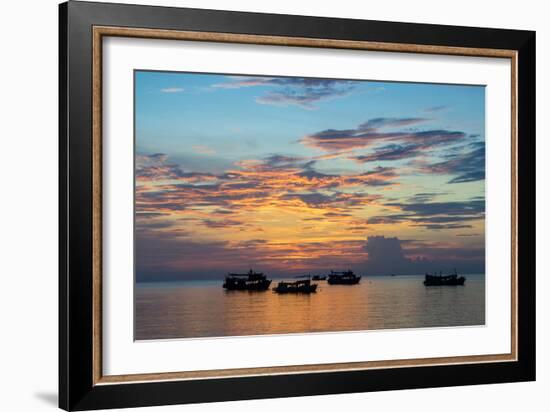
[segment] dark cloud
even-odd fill
[[[440,145],[454,143],[465,137],[465,133],[460,131],[438,130],[412,131],[383,131],[384,128],[391,128],[415,124],[427,120],[422,118],[374,118],[360,125],[355,129],[345,129],[341,130],[329,129],[305,136],[301,141],[305,145],[327,151],[343,151],[369,147],[376,144],[387,142],[399,143],[381,149],[380,155],[389,157],[402,155],[409,156],[414,152]],[[364,161],[366,159],[355,159]],[[377,160],[374,156],[373,160]]]
[[[344,217],[351,216],[351,214],[350,213],[334,212],[326,212],[328,213],[324,213],[324,216],[328,218],[339,217]]]
[[[396,237],[374,236],[369,236],[363,248],[368,254],[366,261],[360,268],[365,273],[373,275],[385,275],[394,274],[405,275],[422,274],[437,271],[450,272],[456,268],[460,273],[485,273],[485,253],[483,245],[468,247],[453,245],[443,245],[411,240],[402,240]]]
[[[228,81],[224,83],[220,83],[213,86],[214,88],[231,89],[236,89],[245,87],[266,86],[284,86],[293,87],[316,88],[314,87],[324,88],[333,87],[341,85],[352,85],[357,82],[350,80],[327,79],[319,78],[289,77],[266,77],[244,76],[228,76]]]
[[[386,206],[397,207],[402,211],[400,213],[382,216],[374,216],[368,219],[368,224],[373,225],[407,222],[420,227],[430,230],[453,229],[468,228],[473,227],[467,223],[484,218],[485,206],[485,200],[472,200],[461,202],[449,202],[389,203]]]
[[[318,102],[348,95],[356,88],[356,81],[310,78],[288,77],[252,77],[232,76],[228,82],[217,84],[212,87],[226,89],[236,89],[246,87],[254,87],[261,86],[273,88],[256,99],[257,103],[285,106],[293,105],[307,109],[315,109]]]
[[[174,226],[174,223],[170,221],[166,220],[162,220],[160,221],[153,221],[147,222],[139,221],[139,223],[136,228],[136,230],[145,230],[158,229],[162,229],[169,228]]]
[[[422,203],[426,202],[431,201],[436,197],[444,193],[430,192],[419,192],[421,193],[417,193],[409,198],[408,201],[410,202],[417,203],[422,202]]]
[[[468,201],[433,202],[431,203],[389,203],[388,206],[398,206],[402,211],[411,213],[417,216],[423,216],[423,217],[436,215],[459,216],[469,215],[479,216],[484,214],[485,206],[485,202],[482,200],[470,200]]]
[[[293,200],[297,199],[308,206],[316,208],[333,207],[343,207],[350,208],[367,204],[378,198],[378,196],[372,196],[365,193],[355,193],[351,194],[345,193],[336,193],[328,195],[316,192],[311,193],[293,193],[284,195],[282,199],[289,200]]]
[[[309,206],[314,207],[322,207],[330,204],[333,202],[334,196],[326,195],[319,193],[306,193],[302,194],[298,193],[299,194],[288,194],[284,196],[284,199],[290,200],[297,199],[301,200],[301,201]]]
[[[165,216],[167,215],[166,213],[156,212],[139,212],[137,213],[136,214],[136,219],[147,219],[152,218]]]
[[[218,272],[220,268],[215,265],[221,263],[228,252],[227,247],[227,242],[195,242],[189,239],[179,238],[163,233],[162,236],[136,236],[136,278],[137,282],[154,281],[166,281],[188,279],[211,278],[215,276],[220,278],[224,275]]]
[[[302,166],[306,163],[310,161],[309,159],[303,157],[280,155],[282,154],[273,154],[264,158],[262,163],[268,166],[275,167],[291,167]]]
[[[243,247],[248,247],[265,244],[268,243],[267,240],[263,239],[252,239],[248,240],[240,242],[240,246]]]
[[[224,215],[234,214],[236,212],[232,210],[222,209],[218,209],[214,211],[213,210],[213,214]]]
[[[316,103],[320,102],[320,101],[349,95],[353,87],[349,87],[340,89],[332,88],[305,88],[301,90],[295,90],[290,88],[286,88],[280,91],[271,91],[262,96],[258,97],[256,100],[258,103],[284,106],[294,105],[311,110],[317,108]]]
[[[448,183],[460,183],[477,181],[485,179],[485,146],[484,142],[476,142],[469,145],[472,150],[461,153],[451,153],[445,161],[430,164],[423,167],[421,171],[425,173],[431,173],[455,175]]]
[[[137,180],[147,181],[160,180],[167,180],[184,179],[190,181],[208,181],[213,179],[214,175],[210,173],[192,172],[186,172],[181,169],[179,165],[167,163],[168,157],[166,154],[160,153],[149,155],[145,155],[141,154],[136,156],[136,163],[135,176]]]
[[[362,176],[379,176],[394,177],[397,175],[396,172],[396,168],[392,167],[388,167],[378,166],[373,169],[369,171],[363,173]]]
[[[424,122],[430,119],[422,118],[384,118],[380,117],[371,119],[364,123],[359,126],[359,129],[366,130],[377,130],[383,128],[393,128],[409,126]]]
[[[257,190],[249,193],[248,189],[255,186],[252,184],[238,182],[231,185],[225,191],[222,183],[212,184],[171,184],[162,186],[156,190],[142,191],[138,191],[136,195],[136,210],[140,212],[161,211],[165,212],[174,211],[180,211],[194,207],[215,206],[219,208],[231,208],[234,202],[244,199],[264,198],[269,194],[265,191]]]
[[[484,265],[485,257],[485,249],[483,239],[476,242],[472,241],[468,246],[462,245],[460,246],[453,243],[447,244],[435,241],[421,241],[415,240],[403,244],[405,248],[405,254],[414,261],[425,262],[429,260],[443,262],[446,260],[449,262],[458,262],[467,263],[482,262]],[[471,273],[484,273],[480,270]],[[447,262],[447,267],[451,265]],[[446,268],[439,268],[441,270]]]
[[[341,183],[340,176],[338,175],[328,174],[316,171],[312,168],[304,168],[304,170],[296,174],[297,176],[305,178],[309,181],[319,181],[319,188],[334,188],[338,187]],[[392,184],[389,181],[388,184]]]
[[[254,163],[246,165],[246,161],[243,167],[249,169],[259,171],[271,171],[276,170],[278,171],[294,169],[300,169],[302,170],[298,173],[303,176],[320,177],[332,176],[314,171],[314,167],[318,160],[308,157],[290,156],[278,154],[272,154]]]
[[[469,225],[459,224],[454,223],[444,224],[433,224],[423,223],[421,226],[427,229],[432,230],[453,229],[461,229],[470,228],[473,226]]]
[[[406,145],[390,144],[392,145],[387,145],[375,150],[375,152],[371,154],[365,155],[360,155],[351,157],[351,159],[355,160],[362,163],[377,161],[393,161],[413,157],[419,154],[421,147],[417,145]]]
[[[237,226],[243,226],[243,222],[235,220],[228,219],[216,220],[209,219],[205,219],[200,222],[205,226],[206,226],[210,228],[221,228]]]
[[[371,186],[386,186],[394,184],[394,179],[398,177],[395,167],[386,167],[378,166],[372,170],[356,175],[347,177],[347,181],[350,183],[354,183],[366,185]]]
[[[401,246],[401,242],[397,237],[369,236],[365,245],[365,249],[368,254],[368,266],[370,270],[379,273],[383,271],[388,271],[385,273],[392,273],[402,271],[410,262],[406,259]]]

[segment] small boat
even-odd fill
[[[353,271],[349,270],[347,271],[338,272],[332,271],[328,276],[328,281],[327,279],[328,284],[333,285],[354,285],[359,283],[361,276],[355,275]]]
[[[251,269],[248,273],[242,274],[229,273],[225,278],[223,286],[226,290],[236,290],[259,291],[264,291],[268,290],[272,280],[267,279],[263,273],[256,273]]]
[[[317,284],[312,284],[309,275],[307,279],[299,280],[292,282],[280,281],[273,291],[280,294],[295,293],[302,294],[306,294],[315,293],[317,289]]]
[[[313,281],[324,281],[328,278],[326,276],[314,275],[312,278]]]
[[[438,275],[435,274],[433,275],[426,274],[424,282],[423,282],[425,286],[463,286],[466,279],[463,275],[459,277],[455,269],[454,274],[448,275],[442,275],[442,272]]]

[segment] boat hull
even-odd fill
[[[243,281],[235,281],[228,279],[223,283],[223,288],[230,291],[264,291],[268,290],[271,284],[271,280],[263,280],[250,282],[245,280]]]
[[[354,285],[359,283],[362,276],[358,276],[354,278],[328,277],[327,283],[331,285]]]
[[[466,279],[463,277],[456,277],[448,278],[442,277],[435,276],[431,277],[427,277],[423,282],[425,286],[463,286]]]
[[[273,291],[279,294],[306,294],[315,293],[317,289],[317,285],[316,284],[310,285],[306,285],[294,287],[290,286],[283,286],[279,284],[278,286],[273,289]]]

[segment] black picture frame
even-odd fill
[[[527,31],[296,16],[69,1],[59,6],[59,326],[59,406],[66,410],[82,410],[314,395],[526,381],[535,380],[535,32]],[[512,50],[517,51],[517,123],[518,131],[517,226],[518,230],[517,361],[328,372],[317,372],[177,381],[130,383],[96,385],[93,379],[93,312],[92,149],[92,28],[97,25],[156,29],[213,32],[410,44]]]

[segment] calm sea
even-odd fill
[[[372,330],[377,329],[483,325],[485,321],[485,275],[466,275],[465,286],[426,287],[422,284],[423,276],[363,277],[359,285],[329,285],[325,282],[319,282],[317,293],[309,295],[277,294],[270,290],[265,292],[225,291],[222,287],[222,281],[195,281],[137,284],[135,292],[135,336],[136,340],[155,339],[232,336],[311,332]],[[275,278],[272,287],[278,283]]]

